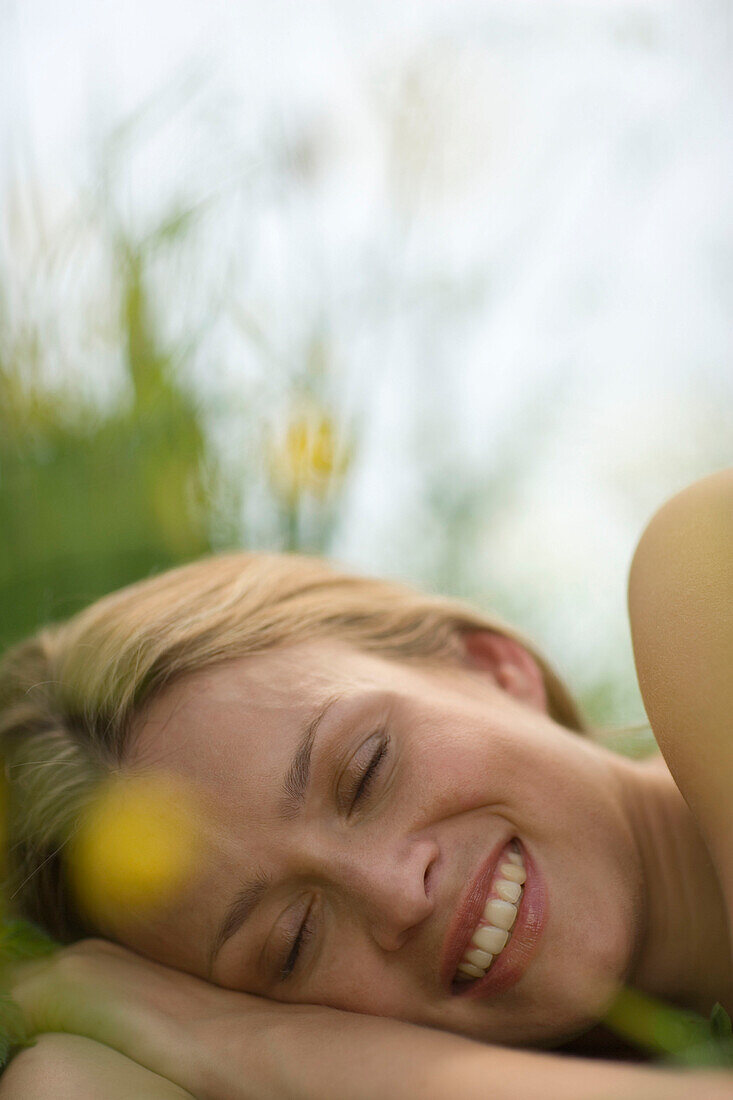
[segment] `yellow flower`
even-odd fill
[[[311,405],[293,413],[282,436],[270,445],[270,475],[275,488],[290,504],[307,491],[321,498],[346,472],[350,459],[348,448],[344,445],[331,416],[324,409]]]
[[[81,910],[96,920],[112,917],[121,911],[145,912],[169,900],[193,869],[199,852],[199,815],[192,789],[180,781],[161,776],[129,777],[107,780],[87,810],[69,848],[69,863],[71,879]]]

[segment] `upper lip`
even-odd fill
[[[493,847],[489,856],[483,861],[475,875],[462,895],[454,916],[449,925],[442,953],[440,970],[441,980],[445,987],[450,988],[459,964],[473,932],[481,917],[493,875],[502,852],[512,837],[507,835]]]

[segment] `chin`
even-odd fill
[[[508,1003],[500,1007],[500,997],[492,1007],[494,1019],[480,1018],[468,1019],[449,1028],[472,1038],[518,1048],[554,1049],[574,1040],[598,1026],[614,1001],[622,984],[623,960],[609,945],[601,967],[596,957],[594,969],[573,965],[565,968],[564,979],[558,986],[557,974],[540,976],[531,998],[525,999],[521,1010],[516,1004],[510,1007]],[[490,1008],[487,1003],[473,1002],[477,1010]]]

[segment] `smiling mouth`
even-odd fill
[[[515,923],[522,902],[526,871],[520,845],[513,839],[502,854],[492,879],[482,914],[466,946],[452,981],[466,987],[484,977],[491,967],[495,959],[505,948],[511,938],[511,930]]]

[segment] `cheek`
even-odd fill
[[[417,996],[413,984],[411,989],[409,976],[395,966],[387,966],[384,960],[374,955],[365,944],[360,948],[352,943],[348,945],[337,945],[327,965],[320,967],[318,975],[302,996],[296,999],[349,1011],[408,1019],[410,1005],[414,1005]]]
[[[602,845],[613,844],[617,832],[627,833],[609,765],[600,749],[580,736],[551,726],[549,730],[533,730],[515,745],[512,753],[511,778],[507,779],[517,807],[525,821],[543,837],[567,841],[569,852],[576,852],[578,836],[581,829],[585,847],[595,837]]]
[[[542,781],[557,765],[546,738],[530,737],[521,726],[511,725],[505,717],[495,717],[488,723],[484,715],[452,710],[450,714],[434,716],[412,729],[406,759],[407,768],[405,783],[438,818],[488,805],[512,806],[528,786]]]
[[[631,962],[638,933],[641,890],[640,869],[628,823],[604,754],[596,747],[573,734],[558,731],[553,737],[529,737],[530,757],[522,766],[522,753],[516,757],[518,767],[512,814],[519,834],[532,849],[545,880],[549,903],[545,947],[536,960],[533,979],[540,1004],[555,1006],[543,1020],[551,1035],[554,1024],[572,1027],[602,1015]]]
[[[443,716],[423,731],[416,730],[411,745],[415,763],[414,781],[426,796],[429,786],[438,800],[453,801],[456,810],[491,805],[530,818],[537,812],[546,820],[553,817],[572,818],[574,810],[593,812],[607,785],[607,771],[597,749],[580,736],[559,727],[546,715],[534,712],[512,701],[507,701],[487,718],[485,712],[468,710]],[[578,824],[568,822],[571,832]]]
[[[191,945],[201,941],[202,929],[187,927],[183,919],[150,919],[134,922],[127,922],[118,928],[112,939],[151,960],[172,968],[195,974],[199,973],[201,963]]]

